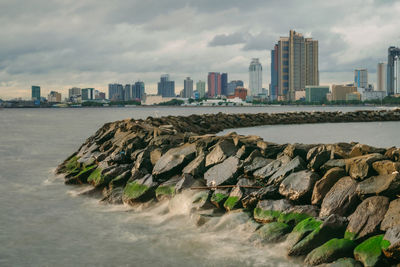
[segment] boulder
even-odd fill
[[[352,149],[354,144],[345,143],[341,142],[343,143],[336,143],[331,145],[330,148],[332,152],[332,158],[339,159],[344,159],[349,158],[349,155]]]
[[[400,189],[400,173],[393,173],[393,174],[374,176],[367,179],[359,183],[357,187],[357,193],[362,196],[377,195],[383,195],[391,197],[396,197]]]
[[[234,188],[233,188],[229,195],[229,196],[224,203],[224,208],[228,211],[230,211],[236,208],[240,208],[241,203],[240,201],[243,195],[243,193],[240,187],[236,187]]]
[[[103,202],[106,202],[112,204],[121,204],[123,203],[123,199],[122,201],[124,189],[123,187],[115,187],[107,191],[107,196],[102,199]]]
[[[319,229],[323,222],[314,218],[310,217],[308,217],[297,224],[292,231],[288,236],[286,242],[288,250],[288,255],[292,254],[291,249],[292,251],[293,247],[305,237],[314,231]]]
[[[345,234],[345,238],[353,240],[362,239],[367,237],[375,233],[379,230],[379,226],[388,208],[389,204],[389,200],[387,197],[379,196],[374,196],[366,199],[359,205],[355,211],[349,218],[349,223]]]
[[[226,184],[235,184],[239,169],[240,162],[238,158],[234,157],[229,157],[229,158],[222,162],[210,168],[204,175],[204,179],[206,180],[207,186],[216,186]]]
[[[97,165],[90,165],[92,166],[83,167],[75,176],[71,177],[65,177],[65,184],[72,184],[77,185],[87,183],[88,178],[91,174],[97,167]]]
[[[203,210],[212,209],[214,208],[211,202],[210,201],[210,190],[202,190],[193,195],[192,200],[191,198],[192,206],[192,211],[199,210]]]
[[[323,151],[327,150],[327,149],[326,145],[315,145],[315,146],[311,148],[308,152],[306,156],[306,161],[309,162],[319,153]]]
[[[236,146],[234,144],[231,140],[226,139],[218,143],[214,146],[212,148],[211,152],[206,156],[205,165],[207,168],[219,163],[223,162],[226,159],[236,154],[237,150]]]
[[[254,149],[256,150],[253,150],[250,154],[243,162],[243,166],[247,166],[251,164],[252,164],[254,159],[260,157],[264,158],[261,153],[259,149]]]
[[[305,171],[295,172],[291,174],[284,179],[280,185],[279,189],[279,193],[288,199],[294,201],[307,201],[307,199],[309,204],[309,198],[311,195],[312,190],[316,181],[320,178],[318,174],[308,170],[303,170]]]
[[[400,259],[400,225],[396,225],[388,229],[387,230],[384,236],[383,240],[388,242],[390,243],[382,249],[386,257],[399,261]]]
[[[349,157],[351,158],[373,153],[385,154],[386,150],[382,148],[377,148],[363,144],[356,144],[352,149],[350,152]]]
[[[154,167],[152,174],[159,179],[166,180],[170,177],[179,173],[187,163],[194,159],[196,154],[196,146],[193,144],[184,144],[182,146],[168,150],[157,162]]]
[[[274,174],[281,166],[282,165],[282,161],[278,160],[274,160],[265,166],[253,172],[253,176],[257,179],[263,180],[264,179],[268,178]]]
[[[305,163],[303,159],[299,156],[297,156],[291,161],[287,164],[281,166],[279,170],[274,173],[269,179],[268,181],[268,185],[275,184],[275,185],[279,185],[282,181],[285,178],[290,174],[305,169]]]
[[[273,159],[269,159],[262,157],[256,157],[251,164],[248,165],[244,167],[244,173],[249,176],[253,174],[253,172],[265,166],[274,161]]]
[[[396,226],[400,225],[400,199],[396,199],[392,201],[391,201],[389,205],[388,209],[381,223],[380,230],[385,231]]]
[[[395,162],[388,160],[385,160],[381,161],[377,161],[372,164],[373,169],[380,175],[384,175],[391,174],[396,172],[400,172],[400,162]]]
[[[383,254],[382,249],[387,249],[390,245],[389,241],[383,239],[383,235],[378,235],[369,238],[357,246],[354,250],[354,255],[355,259],[363,263],[364,267],[384,266],[388,266],[383,263]]]
[[[258,202],[257,206],[254,210],[254,217],[255,221],[263,223],[267,223],[272,222],[277,220],[282,212],[287,210],[292,207],[292,206],[289,201],[285,200],[286,199],[283,199],[279,200],[262,200]]]
[[[322,202],[321,207],[320,217],[328,216],[332,214],[337,214],[341,216],[345,216],[351,213],[359,202],[358,197],[356,192],[357,184],[355,180],[347,176],[340,179],[335,184],[327,194]]]
[[[218,208],[223,208],[223,205],[228,197],[229,197],[229,189],[216,189],[213,193],[211,197],[211,203],[213,204]]]
[[[289,225],[295,226],[296,225],[305,219],[309,218],[310,217],[318,217],[319,212],[319,208],[315,206],[309,205],[296,205],[286,211],[282,212],[279,217],[277,221],[285,223]]]
[[[331,155],[331,151],[327,150],[323,150],[315,155],[311,160],[308,165],[309,168],[313,170],[319,170],[320,167],[329,160],[330,160]]]
[[[356,260],[352,258],[341,258],[329,264],[325,264],[319,266],[321,267],[363,267],[363,264]]]
[[[343,168],[343,170],[346,166],[346,160],[344,159],[330,159],[320,167],[320,170],[324,173],[325,173],[330,169],[337,167],[339,168]]]
[[[311,202],[314,205],[321,204],[322,201],[325,196],[336,182],[341,178],[345,176],[346,174],[343,168],[335,167],[333,168],[328,170],[322,178],[315,183],[312,195]]]
[[[262,141],[258,141],[257,144],[257,148],[258,146],[261,150],[264,157],[269,158],[276,158],[278,154],[282,152],[285,149],[286,145],[281,145],[273,143]]]
[[[198,177],[202,176],[205,170],[205,155],[202,153],[198,156],[185,167],[182,171],[182,173],[191,175],[194,177]]]
[[[281,197],[278,191],[278,187],[273,185],[270,185],[257,190],[249,194],[242,199],[242,206],[247,209],[251,209],[255,207],[257,204],[259,200],[270,199],[277,199]]]
[[[372,165],[374,162],[383,160],[384,158],[383,154],[374,153],[373,154],[369,154],[352,158],[346,160],[346,171],[352,178],[362,180],[369,176],[373,174],[374,172]]]
[[[178,193],[179,193],[186,189],[190,189],[191,187],[198,186],[204,186],[204,182],[203,180],[195,179],[189,174],[183,173],[181,178],[177,183],[175,186],[175,192]]]
[[[353,253],[353,250],[356,245],[353,240],[343,239],[339,239],[335,238],[330,240],[321,246],[311,251],[307,256],[305,260],[306,264],[314,266],[319,264],[332,262],[340,258],[347,257],[351,257]]]
[[[294,158],[298,156],[305,160],[308,152],[314,145],[310,145],[302,144],[294,143],[296,144],[288,144],[284,150],[283,149],[283,154],[284,154],[290,157],[290,158]]]
[[[278,222],[272,222],[264,225],[255,232],[252,238],[253,239],[260,239],[263,243],[278,242],[283,240],[287,233],[289,233],[291,228],[290,226],[284,223]]]
[[[128,204],[133,204],[136,202],[144,202],[152,199],[155,195],[155,189],[157,185],[157,183],[153,181],[153,177],[151,174],[147,174],[147,175],[140,179],[132,181],[127,183],[124,189],[123,196],[123,201]]]
[[[385,157],[386,157],[395,162],[399,162],[400,160],[400,148],[392,147],[388,149],[385,153]]]
[[[182,177],[177,175],[168,180],[169,181],[164,182],[158,186],[155,192],[156,197],[158,201],[161,201],[165,199],[169,199],[173,197],[174,196],[176,191],[175,192],[176,185],[182,178]]]

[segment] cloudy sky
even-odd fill
[[[320,84],[351,82],[353,78],[353,69],[358,67],[369,68],[370,82],[375,83],[377,62],[386,60],[387,46],[392,45],[400,46],[400,1],[380,0],[291,1],[243,0],[142,0],[120,1],[100,0],[0,0],[0,98],[7,99],[17,97],[30,98],[30,85],[41,85],[43,96],[51,90],[61,91],[65,97],[68,87],[93,87],[106,92],[108,83],[131,83],[139,79],[145,81],[147,93],[154,93],[161,73],[169,73],[176,82],[176,92],[183,88],[183,79],[188,76],[196,80],[205,80],[209,71],[229,72],[229,80],[241,79],[248,83],[248,65],[253,57],[259,57],[264,69],[263,83],[266,88],[270,80],[270,50],[279,37],[288,35],[289,30],[293,29],[319,41],[320,55]]]

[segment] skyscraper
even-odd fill
[[[387,74],[386,72],[387,68],[386,63],[378,63],[377,68],[377,91],[386,91]]]
[[[132,99],[137,100],[142,100],[144,96],[145,92],[145,86],[144,82],[140,81],[136,81],[134,85],[132,85],[132,95],[131,93]]]
[[[400,55],[399,55],[394,58],[394,62],[393,66],[394,66],[393,70],[394,74],[393,82],[394,94],[400,94]]]
[[[81,88],[73,87],[74,88],[70,88],[69,91],[69,99],[76,97],[83,95],[82,94]]]
[[[40,100],[41,97],[40,92],[40,86],[32,86],[31,89],[31,96],[32,100]]]
[[[205,97],[205,82],[200,80],[196,83],[196,91],[198,92],[199,96],[200,100],[201,99]]]
[[[223,95],[227,96],[228,94],[228,74],[226,73],[222,73],[221,76],[221,95]]]
[[[359,88],[367,88],[368,86],[368,73],[367,69],[355,69],[354,74],[354,86],[358,87]]]
[[[244,85],[243,81],[239,80],[233,80],[228,83],[228,86],[227,95],[234,95],[235,93],[235,89],[238,87],[243,87]]]
[[[184,86],[183,97],[186,98],[192,98],[193,96],[193,80],[189,77],[187,77],[184,81]]]
[[[260,63],[258,58],[253,58],[250,64],[249,69],[249,85],[250,93],[252,96],[256,96],[261,93],[262,93],[262,67]]]
[[[208,96],[211,98],[221,95],[221,74],[218,72],[209,72],[208,75]]]
[[[394,85],[394,81],[395,75],[394,68],[395,58],[400,56],[400,48],[399,48],[392,46],[388,48],[388,53],[387,72],[387,94],[389,95],[393,95],[395,90]]]
[[[132,99],[131,94],[131,86],[130,84],[126,84],[124,87],[124,101],[128,101]]]
[[[122,84],[118,84],[114,83],[116,84],[109,84],[109,100],[112,101],[124,101],[125,93],[124,94],[124,89]]]
[[[273,50],[271,50],[271,79],[270,96],[270,100],[275,101],[273,100],[277,100],[278,92],[278,46],[276,43]]]
[[[95,99],[94,94],[94,88],[85,88],[81,90],[82,100],[91,100]]]
[[[170,81],[169,75],[167,74],[161,75],[160,82],[158,82],[158,95],[160,95],[163,97],[175,97],[175,85],[174,81]]]

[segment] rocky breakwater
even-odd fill
[[[106,124],[92,136],[72,155],[58,167],[57,173],[64,174],[66,184],[89,184],[94,187],[90,192],[102,194],[102,201],[110,203],[125,203],[131,205],[169,200],[184,191],[192,192],[191,204],[193,213],[197,215],[197,224],[201,225],[225,212],[240,212],[248,217],[249,231],[253,231],[251,239],[264,243],[285,241],[288,256],[303,258],[306,265],[347,266],[390,266],[400,263],[400,148],[383,149],[355,143],[317,144],[278,144],[267,142],[256,136],[243,136],[233,133],[223,136],[213,134],[227,128],[283,123],[342,121],[344,117],[349,121],[400,120],[400,111],[367,111],[348,113],[320,113],[256,114],[222,114],[198,116],[151,118],[144,120],[125,120]]]

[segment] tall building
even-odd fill
[[[208,97],[213,98],[221,95],[221,74],[218,72],[209,72],[208,75]]]
[[[145,92],[145,86],[144,82],[140,81],[136,81],[134,85],[132,85],[132,95],[131,93],[132,99],[140,100],[143,100]]]
[[[122,84],[118,84],[116,83],[114,84],[109,84],[109,92],[108,96],[110,101],[124,101],[125,93],[124,94],[124,89]]]
[[[221,76],[221,95],[227,96],[228,94],[228,74],[226,73],[222,73]]]
[[[127,101],[128,101],[132,99],[131,92],[131,86],[130,84],[126,84],[124,87],[124,100]]]
[[[234,98],[235,97],[237,97],[243,100],[246,100],[247,95],[248,91],[246,88],[240,87],[239,87],[235,88]]]
[[[399,93],[400,95],[400,55],[394,58],[394,62],[393,66],[394,66],[393,70],[394,74],[393,81],[394,94],[398,95]]]
[[[272,101],[277,100],[278,94],[278,44],[275,44],[274,48],[275,49],[271,50],[271,75],[270,96],[270,100]]]
[[[53,103],[57,103],[61,102],[61,93],[55,92],[56,91],[51,91],[48,96],[48,102]]]
[[[306,94],[305,99],[306,102],[322,102],[326,100],[327,100],[326,96],[329,92],[329,86],[306,86],[305,91]]]
[[[261,93],[262,93],[262,66],[260,63],[258,58],[253,58],[250,64],[249,69],[249,83],[250,95],[255,96],[256,96]]]
[[[386,91],[387,73],[386,72],[387,68],[386,63],[378,63],[377,68],[377,91],[383,91],[387,92]]]
[[[31,89],[31,96],[32,100],[40,100],[41,96],[40,91],[40,86],[32,86]]]
[[[387,72],[387,94],[389,95],[393,95],[395,92],[395,87],[394,83],[395,73],[394,68],[395,62],[395,58],[400,56],[400,48],[399,48],[392,46],[388,48],[388,53]]]
[[[70,88],[69,91],[69,96],[68,94],[69,99],[74,98],[75,98],[82,95],[82,93],[81,88],[73,87],[74,88]]]
[[[200,80],[196,83],[196,91],[198,92],[199,96],[200,99],[205,98],[205,82]]]
[[[193,80],[189,77],[187,77],[184,81],[183,97],[186,98],[192,98],[193,96]]]
[[[81,92],[82,100],[91,100],[95,99],[94,90],[94,88],[85,88],[80,90],[82,91]]]
[[[278,100],[284,100],[293,101],[295,98],[295,91],[303,91],[306,85],[319,85],[318,41],[311,38],[304,38],[303,35],[292,30],[290,30],[289,37],[281,37],[280,39],[272,51],[274,56],[271,59],[271,67],[273,65],[277,67],[277,76],[275,72],[271,71],[271,81],[277,77],[277,83],[275,82],[275,87],[277,84]],[[271,82],[271,88],[273,88]]]
[[[160,95],[163,97],[175,97],[175,83],[174,81],[170,81],[170,78],[168,74],[161,75],[160,82],[158,82],[158,95]]]
[[[368,73],[367,69],[355,69],[354,74],[354,84],[356,87],[363,88],[368,88]]]
[[[228,83],[227,95],[234,95],[235,93],[235,89],[238,87],[244,87],[244,85],[243,81],[239,80],[233,80]]]

